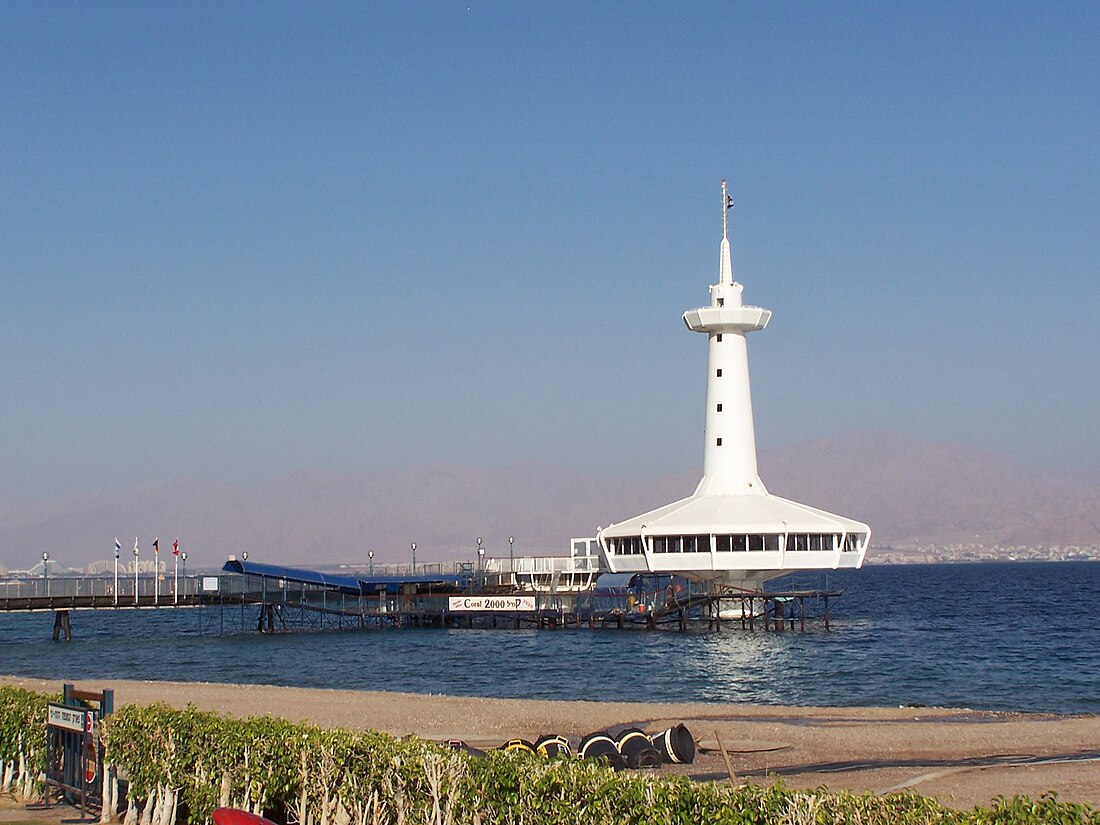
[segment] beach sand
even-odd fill
[[[1062,801],[1079,801],[1100,807],[1100,716],[1060,716],[930,708],[830,708],[705,704],[668,704],[500,699],[225,684],[115,681],[77,683],[80,689],[114,688],[116,706],[162,702],[181,708],[190,705],[239,717],[269,714],[328,727],[375,730],[440,740],[455,738],[486,747],[518,736],[532,740],[550,732],[576,737],[595,731],[631,725],[653,732],[682,721],[705,748],[691,765],[663,767],[662,772],[684,774],[700,780],[729,781],[725,761],[713,747],[717,737],[727,750],[736,781],[767,782],[778,776],[788,787],[844,789],[885,793],[905,787],[959,808],[986,805],[996,796],[1028,795],[1034,798],[1054,790]],[[0,682],[42,692],[61,690],[58,682],[0,676]]]

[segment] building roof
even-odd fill
[[[640,535],[669,535],[801,533],[868,533],[870,528],[866,524],[770,494],[748,494],[744,495],[693,495],[602,529],[603,538]]]

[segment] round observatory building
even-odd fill
[[[864,523],[770,494],[758,475],[746,342],[747,333],[765,329],[772,315],[768,309],[743,304],[743,285],[733,280],[727,218],[732,202],[722,181],[723,234],[718,282],[710,287],[710,305],[684,312],[683,319],[689,330],[708,336],[703,476],[693,495],[599,530],[597,540],[604,568],[614,572],[672,573],[755,590],[766,580],[800,570],[861,567],[867,548],[871,529]]]

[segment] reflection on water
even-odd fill
[[[55,679],[138,679],[206,681],[537,698],[775,703],[802,705],[883,705],[916,704],[1061,712],[1100,712],[1093,679],[1100,670],[1100,626],[1092,619],[1100,610],[1100,562],[870,567],[861,571],[806,575],[784,581],[779,587],[827,587],[846,591],[832,606],[832,631],[825,632],[816,620],[804,632],[743,632],[737,622],[723,624],[723,633],[630,630],[412,630],[270,635],[217,635],[218,624],[210,619],[216,609],[74,613],[74,641],[51,642],[52,614],[0,614],[0,672]]]

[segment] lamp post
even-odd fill
[[[515,536],[509,536],[508,541],[509,541],[509,545],[510,573],[514,575],[514,548]]]
[[[368,551],[369,567],[369,576],[373,578],[373,563],[374,553],[373,549]]]
[[[49,560],[48,552],[44,551],[42,555],[43,565],[43,575],[45,595],[49,595],[48,566],[48,558]]]
[[[416,570],[416,550],[417,546],[416,542],[411,542],[412,560],[412,572],[415,577]]]
[[[115,543],[114,560],[114,580],[113,601],[115,606],[118,606],[119,596],[118,588],[119,578],[118,574],[119,572],[120,545],[116,537]]]
[[[139,600],[138,587],[138,572],[140,551],[138,544],[138,538],[136,537],[133,551],[134,557],[134,602],[135,606],[138,605]]]
[[[187,579],[186,569],[187,553],[186,551],[182,551],[180,556],[182,563],[183,568],[184,588],[186,592],[187,587],[186,583]]]
[[[484,572],[484,555],[483,540],[481,537],[477,537],[476,541],[477,545],[478,563],[478,568],[479,572]]]

